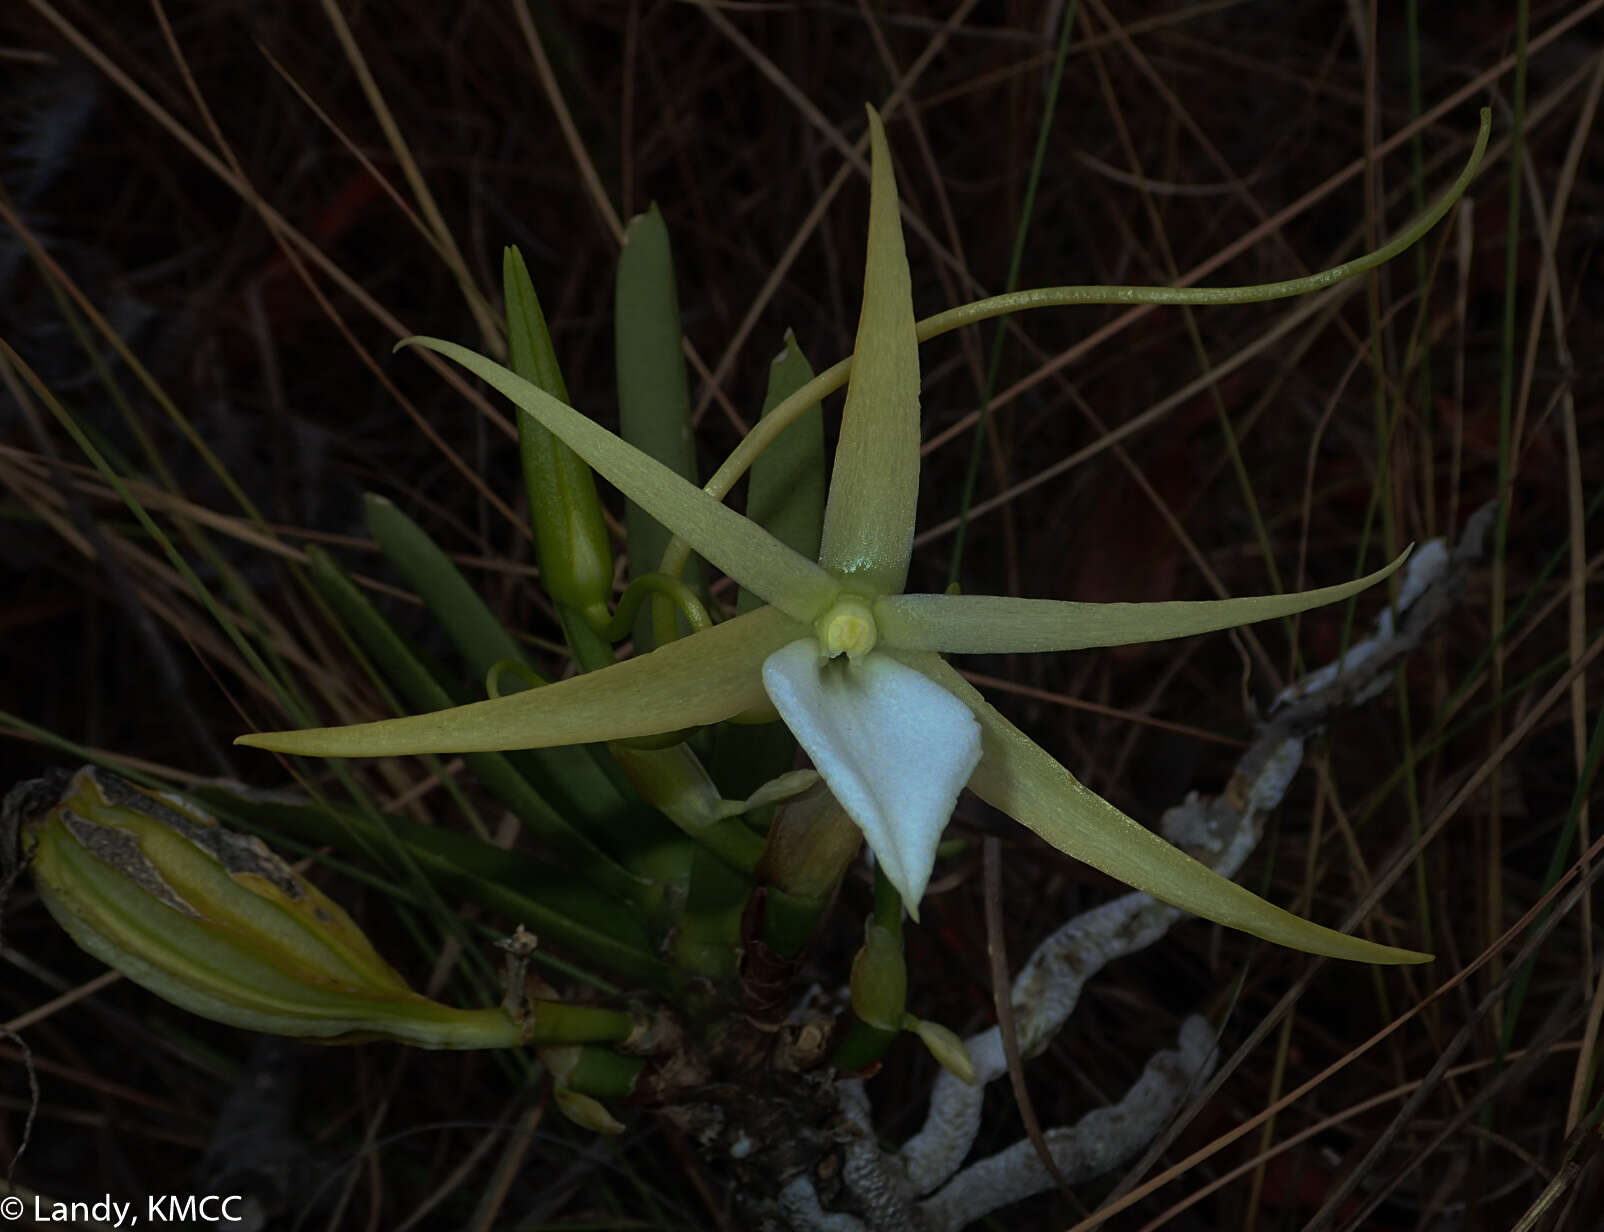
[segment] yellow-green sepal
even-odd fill
[[[304,756],[364,757],[443,752],[476,752],[590,743],[646,736],[720,721],[766,701],[760,674],[762,663],[772,652],[801,635],[802,627],[775,608],[766,607],[606,668],[535,689],[433,713],[342,727],[246,734],[234,743]]]
[[[868,108],[871,161],[871,196],[863,301],[822,533],[820,563],[837,574],[852,578],[874,594],[896,594],[904,589],[912,546],[918,492],[920,447],[918,346],[909,274],[892,163],[880,116]]]
[[[895,649],[947,653],[1017,653],[1063,651],[1144,643],[1190,636],[1287,616],[1350,598],[1394,573],[1410,555],[1407,549],[1382,569],[1345,583],[1297,593],[1198,601],[1170,601],[1139,603],[1088,603],[977,595],[891,595],[876,600],[873,611],[881,640]]]
[[[765,531],[647,455],[499,364],[460,346],[437,339],[416,337],[397,345],[417,345],[451,358],[492,386],[574,449],[592,468],[732,578],[798,620],[811,621],[833,601],[840,589],[839,583],[816,564],[784,546]]]
[[[899,657],[966,702],[982,728],[982,758],[968,785],[979,797],[1037,833],[1055,847],[1129,885],[1192,914],[1290,948],[1341,959],[1382,964],[1429,962],[1429,954],[1378,944],[1314,924],[1277,907],[1208,868],[1130,818],[1089,789],[987,703],[954,669],[932,654],[897,652]]]

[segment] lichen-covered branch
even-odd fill
[[[1089,1180],[1119,1166],[1143,1148],[1176,1113],[1194,1083],[1208,1075],[1216,1058],[1213,1027],[1200,1016],[1192,1016],[1183,1025],[1178,1049],[1156,1053],[1120,1102],[1090,1112],[1073,1126],[1050,1129],[1044,1134],[1056,1166],[1069,1182]],[[1049,1188],[1054,1184],[1030,1141],[1023,1140],[961,1171],[920,1207],[931,1232],[957,1232],[990,1212]]]

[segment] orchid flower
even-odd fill
[[[629,739],[714,723],[773,705],[854,822],[915,920],[939,839],[964,786],[1076,859],[1184,910],[1290,947],[1335,957],[1385,963],[1425,961],[1427,955],[1368,942],[1304,921],[1211,871],[1101,799],[983,699],[941,655],[1062,651],[1177,638],[1289,615],[1348,598],[1384,578],[1403,561],[1348,583],[1297,594],[1207,601],[1095,604],[952,594],[903,594],[913,541],[920,452],[918,339],[892,166],[880,119],[870,109],[871,199],[864,295],[818,561],[808,560],[712,496],[510,370],[452,343],[423,338],[408,340],[459,362],[560,438],[604,478],[767,605],[600,670],[533,690],[428,714],[337,728],[244,735],[238,743],[296,754],[340,757],[503,750]]]

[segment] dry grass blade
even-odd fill
[[[500,358],[503,333],[499,317],[477,287],[458,246],[454,235],[441,212],[406,139],[392,112],[344,15],[335,0],[323,0],[323,9],[369,104],[428,224],[434,243],[442,252],[479,326],[482,348]]]
[[[993,1004],[996,1012],[1015,1104],[1029,1140],[1043,1168],[1061,1193],[1073,1205],[1085,1210],[1057,1165],[1040,1125],[1028,1088],[1012,1004],[1012,979],[1009,967],[1004,932],[1001,881],[1002,876],[1000,842],[994,837],[988,837],[983,844],[987,946],[993,992]]]

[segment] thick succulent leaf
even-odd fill
[[[273,834],[284,840],[321,847],[362,861],[389,843],[404,848],[404,856],[445,895],[477,903],[503,918],[520,920],[532,931],[583,958],[600,973],[672,995],[678,981],[673,969],[656,957],[640,917],[629,907],[620,908],[620,895],[601,892],[563,866],[522,851],[510,851],[449,827],[425,824],[392,814],[381,815],[325,801],[319,804],[290,797],[265,798],[241,786],[197,785],[187,791],[230,825]]]
[[[902,235],[897,194],[889,152],[879,116],[870,107],[871,171],[870,219],[863,302],[824,523],[820,563],[839,574],[857,577],[878,594],[899,593],[905,584],[912,545],[919,479],[919,366],[909,271]]]
[[[620,254],[615,286],[614,335],[620,437],[695,486],[697,481],[695,448],[679,305],[671,243],[666,223],[655,203],[628,224]],[[625,514],[628,573],[631,580],[658,570],[672,532],[632,498]],[[656,644],[651,613],[643,610],[634,623],[637,644],[648,648]],[[694,589],[700,589],[698,564],[691,559],[681,571],[681,578]]]
[[[419,596],[474,676],[481,678],[499,660],[514,659],[531,667],[522,647],[512,637],[448,555],[423,528],[385,496],[367,492],[362,500],[367,529],[387,560]]]
[[[837,799],[859,827],[914,919],[932,870],[936,848],[958,795],[980,757],[980,730],[966,706],[939,685],[889,656],[870,654],[854,664],[844,656],[823,663],[818,641],[808,636],[779,649],[764,662],[763,678],[769,697]]]
[[[686,541],[709,562],[795,619],[810,620],[819,615],[839,593],[839,583],[824,571],[721,502],[587,418],[495,362],[458,345],[437,339],[416,337],[402,343],[421,346],[455,360],[534,417],[630,499]]]
[[[423,715],[336,728],[249,734],[238,738],[235,743],[299,755],[334,757],[361,757],[424,753],[474,752],[567,745],[648,736],[725,719],[764,702],[761,663],[776,649],[805,631],[776,608],[767,607],[604,669],[524,692]]]
[[[518,416],[520,455],[542,585],[557,602],[584,611],[609,600],[614,576],[613,555],[593,476],[587,465],[532,417]],[[516,247],[504,248],[503,283],[507,312],[510,369],[565,403],[568,393],[544,314],[522,255]]]
[[[800,413],[759,455],[750,468],[747,489],[746,516],[803,556],[815,560],[819,552],[827,490],[827,469],[822,407],[817,401]],[[791,331],[786,332],[783,350],[771,361],[766,395],[762,411],[765,417],[816,375]],[[761,605],[761,598],[742,591],[738,601],[741,612]]]
[[[1407,550],[1383,569],[1349,582],[1300,593],[1214,600],[1135,603],[1087,603],[976,595],[894,595],[877,600],[874,610],[881,642],[896,649],[953,653],[1013,653],[1063,651],[1167,640],[1283,617],[1349,598],[1391,575],[1409,555]]]
[[[932,654],[908,654],[899,656],[964,702],[979,722],[983,733],[983,757],[967,785],[979,796],[1029,828],[1061,850],[1123,882],[1193,914],[1291,948],[1342,959],[1387,964],[1429,961],[1429,955],[1374,943],[1313,924],[1271,904],[1201,864],[1127,816],[1085,786],[993,708],[955,670]]]

